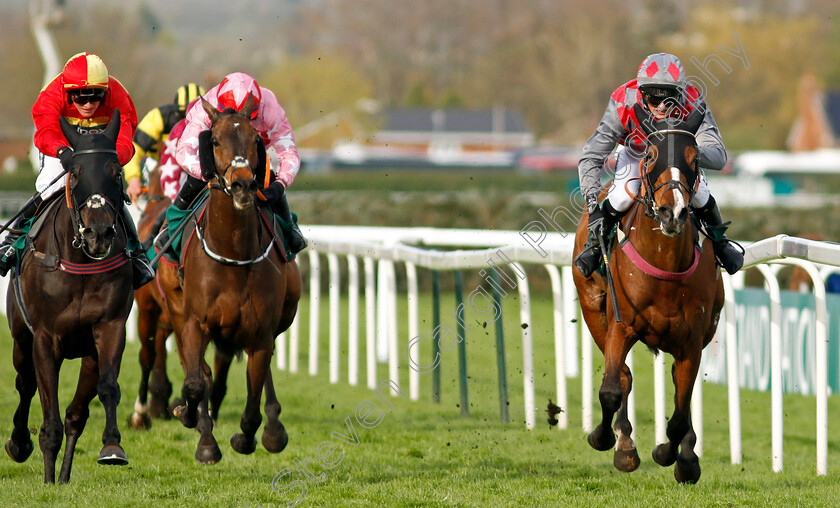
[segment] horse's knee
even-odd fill
[[[189,401],[196,402],[200,401],[204,398],[206,385],[201,376],[191,376],[185,380],[182,390],[182,394],[185,399]]]
[[[605,383],[599,390],[599,399],[603,410],[608,411],[613,413],[617,412],[620,407],[623,394],[619,387],[609,386]]]

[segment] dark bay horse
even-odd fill
[[[125,326],[132,304],[132,268],[125,254],[126,237],[120,209],[123,205],[122,172],[115,148],[120,125],[120,113],[116,110],[103,134],[81,135],[61,117],[61,129],[75,151],[65,194],[44,204],[43,226],[33,226],[27,252],[12,276],[12,287],[7,300],[7,313],[14,342],[13,358],[20,401],[14,416],[14,429],[4,448],[16,462],[24,462],[34,449],[27,426],[31,399],[38,390],[44,415],[39,437],[43,457],[46,483],[55,483],[55,461],[66,432],[66,446],[58,483],[69,481],[75,447],[89,416],[89,404],[97,394],[105,409],[106,421],[99,463],[124,465],[129,461],[121,445],[116,412],[120,397],[118,378],[126,336]],[[63,425],[59,413],[58,390],[59,373],[63,360],[81,357],[81,366],[76,393],[66,412]]]
[[[166,340],[173,331],[168,309],[161,287],[161,269],[154,280],[136,290],[134,296],[137,307],[138,335],[141,346],[139,357],[141,368],[141,377],[138,395],[129,423],[135,430],[148,429],[152,426],[152,418],[170,418],[169,399],[172,393],[172,385],[166,373]],[[137,226],[139,237],[148,246],[160,224],[154,224],[172,202],[164,195],[160,182],[160,167],[150,172],[146,203]],[[166,259],[161,259],[158,263],[167,263]]]
[[[201,147],[202,169],[210,184],[206,205],[191,229],[185,229],[182,243],[183,283],[180,288],[173,287],[172,276],[166,276],[168,283],[164,289],[175,329],[181,331],[176,337],[185,377],[182,393],[185,405],[176,409],[176,414],[186,427],[198,429],[200,437],[195,456],[200,463],[211,464],[221,460],[221,451],[212,433],[213,422],[224,394],[224,378],[213,381],[210,368],[205,361],[205,349],[211,341],[217,350],[217,371],[220,357],[229,359],[243,352],[247,354],[247,401],[240,425],[242,432],[231,437],[231,445],[238,453],[251,454],[256,448],[255,435],[261,424],[260,403],[264,387],[266,392],[265,412],[267,419],[261,442],[269,452],[281,452],[288,442],[288,435],[279,419],[280,405],[276,397],[270,371],[270,360],[274,350],[274,338],[291,325],[296,312],[302,283],[297,263],[286,260],[281,244],[257,206],[258,183],[255,174],[264,163],[264,149],[259,134],[249,121],[255,100],[250,96],[240,112],[230,109],[220,112],[202,98],[202,105],[212,121],[209,142]],[[216,408],[209,405],[211,397]]]
[[[700,121],[698,114],[692,113],[683,123],[664,120],[654,122],[647,114],[639,116],[648,141],[647,154],[640,164],[641,190],[634,205],[620,223],[624,244],[611,249],[609,261],[620,319],[616,317],[605,277],[599,271],[587,279],[574,269],[574,278],[584,319],[605,359],[604,377],[598,396],[602,407],[602,420],[587,438],[591,447],[603,451],[614,447],[614,466],[625,473],[635,470],[640,463],[627,413],[627,399],[632,386],[632,374],[624,361],[635,342],[640,341],[657,354],[662,350],[674,356],[672,375],[675,388],[675,408],[666,430],[668,441],[655,447],[652,458],[662,466],[676,465],[674,472],[677,482],[694,484],[700,477],[699,460],[693,449],[696,439],[690,416],[690,400],[700,363],[702,350],[713,338],[724,299],[724,292],[711,241],[702,237],[690,217],[689,205],[700,176],[696,163],[698,151],[694,136]],[[588,215],[584,214],[578,226],[573,257],[582,250],[588,236]],[[617,412],[615,426],[610,425]]]

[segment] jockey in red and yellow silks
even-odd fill
[[[32,108],[32,115],[36,130],[33,141],[40,154],[40,166],[36,184],[40,199],[35,200],[23,211],[15,227],[19,229],[23,222],[34,216],[38,203],[64,188],[67,178],[58,178],[63,171],[69,170],[72,161],[73,151],[61,130],[60,118],[64,118],[82,134],[94,133],[105,130],[115,109],[120,110],[120,127],[116,143],[116,149],[120,165],[124,165],[132,158],[134,151],[132,140],[137,124],[137,115],[132,99],[121,83],[109,74],[104,62],[96,55],[84,52],[75,55],[68,60],[61,73],[42,89]],[[126,228],[128,257],[133,261],[135,289],[154,279],[154,272],[140,247],[133,221],[123,205],[123,222]],[[10,232],[0,247],[0,274],[4,275],[15,262],[14,242],[21,234]]]

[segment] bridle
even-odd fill
[[[220,170],[214,164],[214,178],[216,181],[210,183],[210,188],[220,190],[230,197],[232,197],[232,184],[227,181],[225,175],[230,168],[247,168],[251,173],[253,178],[256,178],[255,172],[255,168],[247,157],[239,154],[235,154],[229,163],[225,167]],[[226,116],[219,116],[211,125],[211,132],[220,118],[228,118],[231,116],[242,116],[250,126],[250,120],[238,112]]]
[[[116,231],[116,223],[118,215],[116,208],[106,197],[98,193],[90,194],[80,206],[68,184],[66,191],[67,204],[70,211],[75,233],[72,243],[73,247],[81,250],[89,258],[98,261],[105,259],[110,255],[114,243],[109,244],[105,253],[101,256],[94,255],[90,252],[84,235],[91,229],[85,225],[81,215],[84,208],[98,208],[105,207],[112,222],[108,229],[115,237]],[[117,159],[117,152],[113,149],[87,149],[74,152],[73,157],[80,155],[101,153],[113,155]]]
[[[659,222],[663,222],[659,216],[659,208],[655,200],[656,193],[662,189],[680,191],[687,195],[686,204],[690,203],[696,192],[699,182],[699,175],[696,169],[692,169],[690,164],[676,164],[671,161],[661,164],[657,167],[656,163],[660,154],[656,146],[650,142],[650,137],[655,136],[663,138],[667,135],[672,135],[688,136],[691,140],[691,145],[696,147],[696,138],[692,132],[680,129],[665,129],[655,131],[649,134],[646,151],[641,163],[641,172],[642,191],[635,199],[645,206],[646,214]],[[685,178],[686,182],[673,178],[656,185],[657,181],[663,172],[671,169],[677,169]]]

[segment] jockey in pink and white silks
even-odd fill
[[[271,173],[275,175],[274,181],[260,191],[278,215],[291,226],[292,231],[288,240],[289,248],[296,253],[306,247],[306,241],[292,218],[285,191],[292,183],[300,167],[300,159],[296,146],[293,132],[284,110],[279,104],[273,92],[258,85],[255,79],[245,73],[235,72],[226,76],[220,84],[210,89],[203,98],[220,111],[231,108],[241,112],[249,93],[254,97],[254,107],[251,117],[251,124],[260,134],[266,149],[275,151],[276,158],[267,157],[271,164]],[[178,140],[175,152],[176,161],[189,175],[171,206],[181,211],[186,210],[205,186],[199,156],[199,135],[211,128],[211,120],[200,103],[194,103],[187,111],[184,129]],[[163,245],[168,239],[168,229],[157,238],[156,245]],[[174,214],[167,213],[168,220]]]
[[[644,136],[634,109],[637,104],[647,109],[657,121],[667,117],[683,117],[698,108],[703,114],[703,119],[695,135],[699,153],[697,161],[699,167],[710,170],[722,170],[726,163],[727,155],[718,127],[704,99],[696,88],[687,83],[683,66],[676,56],[664,52],[647,56],[640,66],[636,78],[618,87],[612,94],[604,114],[596,130],[586,143],[578,167],[582,194],[586,198],[589,214],[589,228],[592,233],[586,248],[575,258],[575,264],[584,276],[589,277],[600,265],[602,257],[600,241],[601,231],[607,235],[632,204],[634,197],[640,189],[639,164],[644,155]],[[697,190],[690,203],[696,217],[704,223],[713,243],[716,256],[721,265],[732,275],[743,265],[743,253],[734,247],[724,233],[728,224],[724,224],[718,207],[701,172]],[[598,199],[606,159],[613,151],[620,144],[615,163],[615,176],[606,198],[599,206]]]

